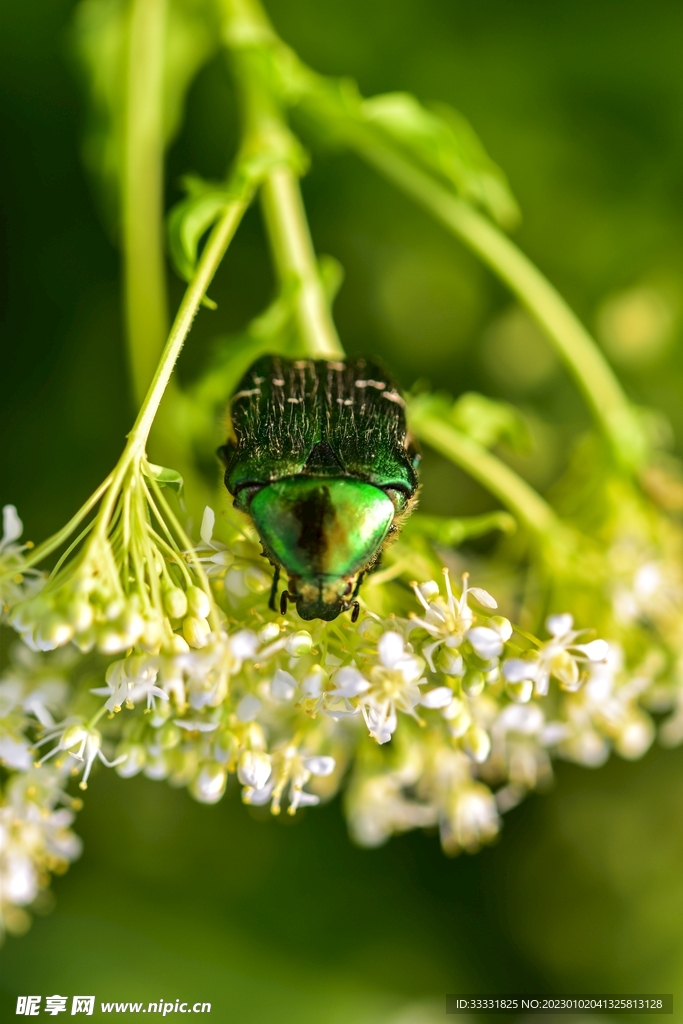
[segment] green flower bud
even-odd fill
[[[200,619],[206,619],[210,613],[211,604],[207,594],[200,588],[196,586],[189,586],[186,592],[187,604],[190,615]]]
[[[291,635],[288,639],[286,645],[286,649],[288,653],[296,657],[300,657],[311,652],[313,641],[311,634],[305,630],[301,630]]]
[[[172,721],[168,721],[158,732],[158,740],[160,747],[164,750],[169,750],[178,745],[182,738],[182,732],[178,726]]]
[[[462,689],[468,696],[473,697],[477,696],[482,693],[485,686],[485,677],[480,671],[473,669],[468,669],[465,674],[462,680]]]
[[[488,758],[491,748],[491,742],[488,734],[484,729],[474,724],[467,732],[464,737],[462,745],[465,751],[471,759],[478,763],[483,763]]]
[[[68,617],[73,626],[76,633],[80,634],[89,630],[93,622],[94,616],[93,608],[89,601],[83,597],[77,597],[68,605]]]
[[[129,778],[138,774],[145,766],[147,758],[144,747],[140,744],[126,743],[124,742],[119,744],[116,754],[117,758],[126,755],[126,760],[116,766],[116,771],[119,776],[123,778]]]
[[[169,616],[174,619],[183,619],[187,613],[188,607],[188,600],[184,591],[179,587],[168,587],[165,591],[163,597],[164,606]]]
[[[505,686],[505,690],[510,699],[517,703],[527,703],[533,695],[534,685],[533,681],[529,680],[523,680],[519,682],[506,682]]]
[[[208,641],[211,630],[209,623],[205,618],[192,616],[187,616],[183,622],[183,635],[190,647],[199,648],[205,646]]]

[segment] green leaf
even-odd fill
[[[438,544],[451,547],[456,547],[468,539],[479,537],[494,531],[500,531],[507,534],[514,533],[518,525],[513,516],[506,512],[497,511],[477,516],[456,518],[418,513],[414,514],[404,526],[404,533],[424,536]]]
[[[426,167],[448,181],[462,197],[482,207],[501,225],[508,228],[512,227],[520,220],[519,208],[510,190],[504,174],[488,156],[482,144],[467,120],[459,113],[445,104],[430,110],[420,104],[416,98],[406,93],[390,93],[362,101],[361,110],[366,123],[374,127]]]
[[[187,177],[184,183],[190,194],[172,209],[168,218],[168,234],[170,255],[175,269],[184,280],[190,281],[194,273],[197,261],[199,243],[204,235],[221,217],[230,203],[238,197],[224,186],[206,183],[195,177]]]
[[[168,488],[179,495],[183,492],[184,480],[180,473],[169,468],[147,463],[145,467],[146,474],[156,481],[159,486]]]
[[[491,448],[502,442],[507,444],[515,451],[529,452],[532,447],[531,435],[527,424],[521,412],[514,406],[508,403],[496,401],[475,392],[466,392],[455,401],[449,411],[448,418],[453,425],[484,447]]]

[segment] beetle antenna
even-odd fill
[[[352,605],[353,609],[351,617],[351,622],[355,624],[359,618],[360,610],[360,606],[358,601],[354,601]]]
[[[287,602],[290,595],[286,589],[282,593],[280,599],[280,614],[285,615],[287,611]]]

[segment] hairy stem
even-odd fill
[[[200,304],[252,197],[250,193],[230,204],[212,231],[200,258],[195,274],[185,293],[155,373],[128,439],[126,447],[112,476],[112,482],[98,514],[98,529],[103,535],[106,531],[120,486],[133,460],[143,453],[157,412],[175,365]]]
[[[127,62],[124,157],[122,188],[122,205],[125,303],[129,362],[136,405],[140,404],[144,398],[162,350],[167,333],[167,304],[163,244],[163,84],[166,19],[166,0],[133,0],[130,13]]]

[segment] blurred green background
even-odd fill
[[[235,790],[217,807],[204,807],[159,783],[98,772],[77,826],[86,843],[83,860],[55,884],[56,910],[1,951],[0,994],[8,1020],[18,993],[96,993],[99,999],[199,999],[213,1002],[213,1020],[428,1023],[444,1017],[444,994],[455,991],[683,991],[683,753],[654,751],[640,764],[611,763],[598,772],[560,765],[554,793],[530,799],[507,817],[502,842],[475,857],[443,858],[436,837],[409,834],[372,853],[351,847],[337,803],[280,823],[242,808]],[[364,94],[401,89],[450,102],[465,114],[508,175],[525,214],[517,239],[597,333],[635,401],[665,410],[678,448],[683,441],[683,356],[679,339],[683,292],[683,8],[673,0],[553,0],[274,0],[267,6],[280,33],[319,71],[356,76]],[[0,501],[16,504],[36,540],[66,519],[114,464],[132,415],[123,349],[118,255],[80,161],[83,107],[68,46],[72,0],[2,0],[0,7],[2,290]],[[558,477],[587,416],[572,384],[505,292],[469,255],[354,158],[314,150],[315,164],[303,187],[317,248],[340,259],[347,274],[335,310],[347,350],[381,353],[407,385],[424,376],[456,393],[473,388],[520,403],[529,415],[537,448],[516,465],[538,487]],[[250,213],[211,290],[219,310],[201,314],[179,369],[186,379],[196,372],[217,336],[234,332],[265,305],[273,286],[257,211]],[[189,95],[185,122],[169,156],[168,203],[179,197],[178,177],[189,169],[211,178],[223,175],[235,141],[235,113],[227,70],[219,57],[202,70]],[[492,507],[488,497],[454,468],[427,455],[423,507],[430,512],[468,513]],[[172,304],[177,304],[182,284],[170,280]]]

